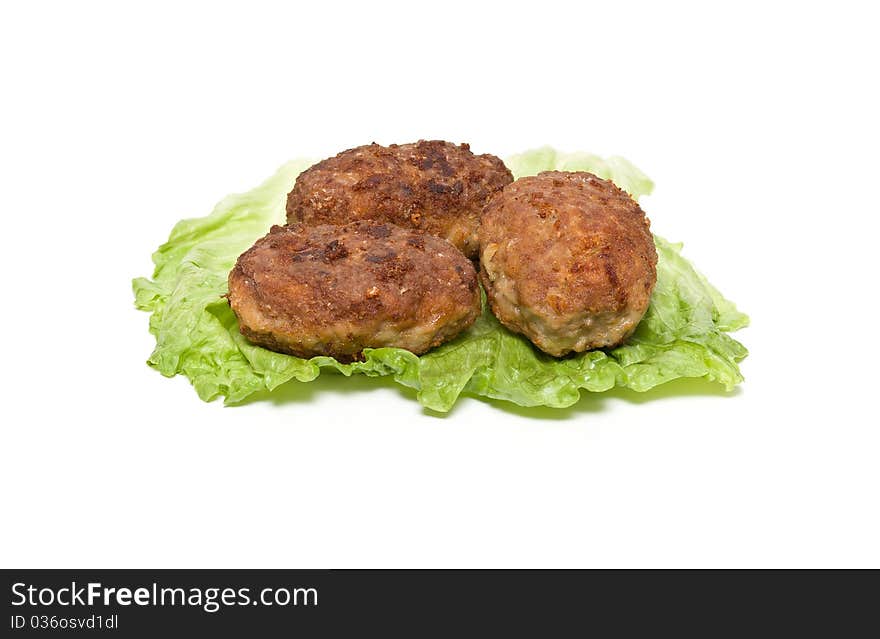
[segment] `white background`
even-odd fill
[[[423,4],[221,3],[5,3],[0,11],[3,334],[0,565],[8,567],[880,566],[877,382],[877,178],[878,172],[877,19],[855,3],[694,5],[643,4],[447,3]],[[292,156],[324,157],[358,144],[413,141],[421,137],[471,142],[474,151],[506,155],[540,145],[626,156],[655,180],[656,193],[642,201],[657,233],[686,243],[685,254],[753,320],[738,336],[752,351],[742,367],[747,381],[730,396],[705,383],[680,383],[642,396],[622,391],[586,398],[569,410],[530,410],[464,398],[446,418],[426,414],[408,393],[380,381],[330,377],[235,409],[201,402],[184,378],[166,379],[144,364],[153,346],[146,314],[134,311],[129,279],[151,273],[150,255],[179,218],[205,215],[227,193],[250,189]]]

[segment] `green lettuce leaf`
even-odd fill
[[[237,321],[224,298],[228,274],[238,256],[274,224],[283,223],[285,197],[298,174],[312,163],[300,159],[284,165],[275,175],[251,192],[226,197],[208,217],[184,220],[175,225],[169,238],[153,255],[155,269],[151,279],[138,278],[133,281],[136,307],[151,313],[150,330],[156,338],[156,347],[147,362],[165,376],[183,374],[189,378],[200,397],[208,402],[222,395],[227,403],[236,403],[259,391],[269,391],[289,381],[310,382],[326,367],[346,375],[391,376],[396,382],[416,390],[419,403],[430,409],[446,413],[462,393],[510,401],[523,406],[567,407],[578,401],[581,390],[600,392],[618,386],[643,391],[680,377],[701,378],[719,383],[729,390],[742,380],[737,363],[747,355],[746,349],[726,333],[746,326],[749,321],[679,254],[682,246],[654,237],[658,252],[658,280],[648,311],[633,336],[622,346],[559,359],[546,355],[499,324],[484,305],[483,314],[471,328],[452,341],[420,357],[396,348],[366,349],[364,361],[344,364],[327,357],[304,359],[273,352],[248,343],[239,333]],[[642,172],[622,158],[602,158],[584,153],[564,154],[545,147],[509,158],[507,163],[517,178],[546,170],[586,170],[613,181],[637,198],[650,192],[654,185]]]

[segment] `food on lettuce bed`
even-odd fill
[[[396,382],[416,390],[419,403],[430,409],[446,413],[462,393],[510,401],[522,406],[568,407],[578,401],[581,389],[597,393],[619,385],[641,392],[677,378],[704,378],[730,389],[743,380],[737,364],[748,354],[746,348],[727,334],[748,325],[748,320],[680,255],[681,246],[654,236],[658,254],[657,283],[647,312],[633,336],[622,346],[557,359],[541,353],[526,339],[502,327],[486,308],[475,324],[457,338],[421,356],[396,348],[366,349],[364,361],[344,365],[329,357],[299,358],[252,345],[239,334],[237,321],[225,299],[227,276],[238,256],[274,224],[284,224],[284,200],[298,174],[313,162],[294,159],[254,190],[224,198],[208,217],[183,220],[174,227],[169,238],[153,255],[155,269],[152,279],[137,278],[133,282],[137,308],[150,312],[150,331],[156,336],[156,347],[147,362],[165,376],[187,375],[201,398],[208,401],[222,395],[227,403],[238,403],[257,391],[271,390],[288,381],[311,382],[327,367],[348,375],[391,376]],[[517,178],[547,170],[583,170],[611,180],[636,198],[650,193],[654,184],[624,158],[601,158],[583,153],[563,154],[546,147],[514,156],[505,161]]]

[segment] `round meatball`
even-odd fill
[[[329,355],[343,362],[358,359],[364,347],[400,347],[418,354],[449,340],[473,323],[480,312],[480,297],[474,265],[446,240],[388,224],[362,221],[342,226],[273,226],[270,232],[240,256],[229,276],[229,302],[240,323],[240,332],[252,342],[273,350],[303,357]]]
[[[474,155],[467,144],[457,145],[442,141],[420,141],[413,143],[386,147],[374,144],[353,148],[316,164],[299,175],[287,201],[287,223],[322,224],[342,224],[361,219],[392,223],[405,228],[415,228],[446,239],[472,259],[477,256],[479,215],[492,195],[513,181],[512,175],[500,159],[492,155]]]
[[[637,203],[619,187],[590,173],[550,171],[517,180],[494,197],[483,213],[480,231],[480,276],[493,312],[506,327],[527,337],[540,349],[553,356],[618,345],[633,332],[646,311],[656,279],[657,256],[648,220]]]

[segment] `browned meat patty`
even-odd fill
[[[366,219],[391,223],[406,228],[415,228],[446,239],[472,259],[478,254],[477,234],[481,210],[491,196],[513,180],[512,175],[499,158],[491,155],[474,155],[467,144],[457,145],[442,141],[420,141],[413,143],[386,147],[375,144],[350,149],[311,167],[298,177],[287,201],[287,223],[324,224],[344,224],[353,220]]]
[[[273,350],[303,357],[330,355],[342,361],[357,359],[364,347],[400,347],[419,354],[448,340],[473,323],[480,312],[480,295],[474,266],[462,253],[443,239],[388,224],[362,221],[342,226],[273,226],[270,232],[240,256],[229,276],[229,303],[239,320],[241,332],[252,342]]]
[[[633,332],[646,311],[656,279],[657,255],[648,221],[637,202],[611,182],[585,172],[550,172],[517,180],[494,197],[483,213],[480,231],[480,277],[494,313],[505,326],[528,337],[540,349],[554,356],[617,345]]]

